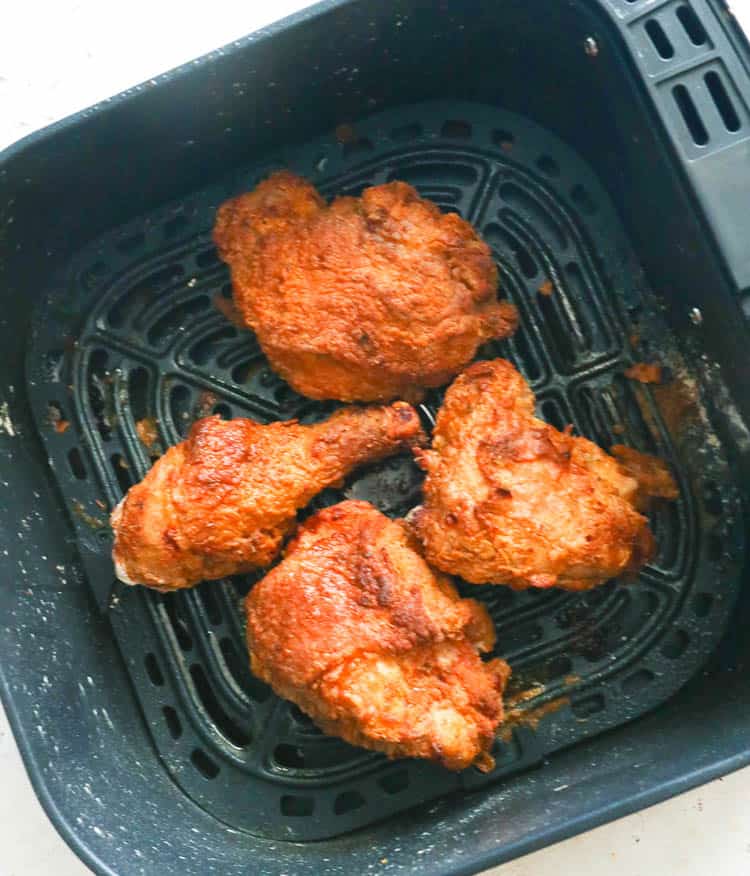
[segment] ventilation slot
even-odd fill
[[[231,407],[224,403],[219,403],[214,406],[212,413],[219,415],[222,419],[226,420],[230,420],[233,416]]]
[[[128,398],[131,414],[136,422],[146,418],[148,414],[149,382],[149,374],[147,370],[141,366],[132,370],[128,377]]]
[[[302,797],[291,795],[283,795],[280,800],[280,806],[281,814],[288,817],[307,817],[312,815],[314,810],[314,799],[310,797]]]
[[[478,171],[472,166],[454,162],[442,164],[440,163],[426,162],[410,166],[400,167],[390,172],[388,176],[388,181],[401,180],[407,182],[416,188],[422,190],[432,187],[445,191],[446,189],[468,187],[474,185],[478,180]]]
[[[673,89],[673,96],[688,129],[694,143],[699,146],[705,146],[709,141],[709,137],[702,120],[699,115],[692,98],[686,87],[681,84],[677,84]]]
[[[111,456],[111,462],[118,484],[123,495],[129,490],[133,483],[129,465],[125,459],[121,454],[117,453]]]
[[[212,625],[219,625],[222,621],[222,615],[220,607],[213,589],[216,585],[209,584],[198,591],[203,605],[209,620]]]
[[[356,810],[365,805],[365,801],[361,794],[354,790],[350,790],[342,793],[337,796],[334,802],[334,814],[339,815]]]
[[[642,669],[627,677],[622,683],[622,687],[623,693],[629,696],[638,694],[641,690],[653,681],[655,677],[654,673],[646,669]]]
[[[542,417],[545,421],[560,431],[564,430],[568,424],[568,420],[563,414],[559,404],[556,400],[549,399],[541,402],[539,406]]]
[[[202,667],[194,663],[189,669],[198,695],[202,702],[206,712],[220,731],[231,743],[240,748],[246,747],[251,741],[250,735],[233,720],[222,707],[215,695],[212,687]]]
[[[378,780],[379,786],[387,793],[392,795],[397,794],[409,787],[410,781],[408,770],[402,769],[384,776]]]
[[[155,656],[152,652],[145,656],[144,662],[147,674],[152,683],[157,686],[164,686],[164,678],[161,669]]]
[[[208,779],[215,779],[220,772],[219,768],[216,764],[205,752],[200,749],[195,749],[191,754],[191,761],[201,775]]]
[[[187,623],[182,614],[181,608],[178,603],[178,599],[174,594],[162,600],[162,604],[173,630],[179,646],[184,651],[188,651],[192,649],[192,640]]]
[[[258,702],[264,702],[270,696],[271,692],[269,687],[250,673],[246,654],[241,656],[230,638],[222,638],[220,642],[220,649],[230,673],[246,693],[254,700]]]
[[[150,345],[160,345],[167,342],[173,342],[176,336],[183,331],[185,327],[193,324],[193,318],[208,307],[210,303],[208,296],[202,295],[174,307],[149,328],[147,336]]]
[[[645,29],[650,39],[660,58],[664,60],[668,60],[674,57],[674,49],[668,37],[659,21],[652,18],[645,24]]]
[[[665,638],[661,648],[661,652],[667,659],[677,659],[684,653],[688,646],[690,641],[688,634],[683,629],[675,629]]]
[[[708,39],[707,34],[702,23],[692,8],[686,5],[680,5],[676,11],[676,15],[691,42],[698,47],[706,44]]]
[[[598,694],[593,695],[576,701],[571,704],[571,710],[576,717],[582,719],[586,719],[604,710],[605,702],[603,695]]]
[[[71,471],[78,480],[83,480],[87,479],[87,473],[79,449],[75,447],[68,452],[68,459]]]
[[[227,346],[227,342],[235,340],[238,336],[237,330],[230,326],[227,326],[209,334],[196,343],[191,347],[189,355],[193,362],[198,365],[204,365],[209,362],[212,358],[218,358]]]
[[[739,130],[741,126],[740,120],[729,96],[725,88],[723,81],[715,71],[710,71],[705,75],[704,80],[714,102],[720,114],[726,128],[730,132],[735,132]]]
[[[297,746],[286,744],[278,744],[274,750],[273,757],[277,765],[284,768],[295,769],[302,769],[305,765],[304,751]]]
[[[171,389],[170,396],[170,410],[173,421],[178,432],[182,435],[184,435],[191,422],[192,399],[190,390],[184,385],[178,384]]]
[[[513,358],[526,379],[533,384],[541,377],[542,371],[541,366],[530,344],[527,331],[523,321],[512,338],[506,341],[511,350],[513,350]]]
[[[106,350],[96,349],[90,355],[88,363],[87,392],[91,413],[94,419],[101,438],[106,441],[110,439],[116,418],[112,393],[112,380],[107,370],[108,356]]]
[[[500,186],[498,193],[510,209],[508,211],[511,215],[515,214],[523,220],[537,232],[546,238],[558,249],[565,249],[567,242],[566,236],[547,206],[526,190],[513,183],[506,183]],[[507,211],[501,211],[502,216]]]
[[[489,241],[494,243],[506,254],[510,252],[522,274],[529,279],[535,278],[539,272],[534,258],[525,246],[512,234],[496,224],[491,224],[486,227],[484,234]]]
[[[576,205],[586,214],[592,214],[596,212],[596,205],[588,191],[582,185],[578,184],[571,189],[571,198]]]
[[[181,736],[183,731],[181,722],[175,709],[170,706],[164,706],[162,710],[167,727],[168,730],[173,739],[178,740]]]
[[[547,680],[550,681],[570,674],[573,668],[572,661],[566,655],[558,655],[548,661],[543,670]]]

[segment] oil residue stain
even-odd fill
[[[661,416],[670,435],[678,435],[686,426],[700,422],[700,415],[698,389],[695,381],[685,377],[681,379],[676,379],[666,384],[652,386],[652,391]]]
[[[80,520],[93,529],[99,530],[107,526],[106,521],[88,513],[80,501],[73,499],[72,504],[73,512]]]
[[[541,696],[546,690],[544,685],[538,684],[522,691],[516,692],[506,699],[506,706],[505,719],[497,734],[499,739],[504,742],[509,742],[514,728],[523,727],[536,730],[543,718],[558,711],[568,705],[570,701],[568,696],[560,696],[538,706],[530,708],[524,708],[524,704]]]

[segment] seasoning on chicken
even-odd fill
[[[433,565],[473,583],[500,583],[519,588],[555,586],[571,590],[586,590],[623,573],[635,573],[653,556],[655,543],[646,518],[638,510],[649,497],[677,498],[677,488],[663,461],[632,451],[615,450],[617,460],[588,440],[559,431],[534,416],[534,394],[511,363],[501,359],[472,364],[450,387],[437,418],[432,449],[414,451],[426,472],[423,506],[411,514],[413,526],[424,545],[426,558]]]
[[[503,715],[502,694],[511,669],[500,658],[483,663],[478,653],[491,651],[496,638],[487,610],[474,600],[460,598],[448,578],[429,569],[406,525],[386,517],[366,502],[348,501],[320,511],[301,526],[282,562],[252,589],[246,600],[248,641],[253,672],[304,711],[327,733],[395,757],[420,757],[438,761],[454,771],[473,765],[488,771],[494,763],[489,752]]]
[[[221,256],[231,267],[235,302],[248,326],[252,328],[273,368],[297,391],[311,398],[353,401],[419,400],[425,388],[444,385],[473,358],[479,345],[490,339],[506,337],[517,328],[516,307],[497,299],[497,271],[490,249],[467,222],[453,213],[445,214],[404,182],[393,182],[365,189],[360,197],[338,197],[328,207],[313,185],[285,170],[273,175],[251,191],[220,206],[213,235]]]
[[[214,416],[195,422],[186,440],[166,451],[140,483],[132,487],[110,516],[115,536],[113,558],[118,578],[126,583],[139,583],[164,590],[189,587],[205,579],[215,579],[269,565],[295,524],[297,510],[307,504],[318,492],[341,481],[355,466],[384,458],[421,440],[422,435],[418,415],[409,404],[398,402],[388,407],[343,409],[324,422],[308,427],[292,421],[262,425],[248,419],[223,420]]]

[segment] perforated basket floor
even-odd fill
[[[455,790],[468,790],[504,779],[563,747],[640,715],[660,703],[697,671],[719,639],[736,591],[743,549],[738,490],[702,408],[695,378],[680,357],[601,185],[577,156],[555,137],[521,118],[484,105],[426,104],[385,113],[307,145],[284,150],[209,188],[105,236],[81,253],[45,297],[36,315],[28,355],[28,392],[55,477],[68,505],[90,586],[109,617],[161,761],[188,797],[231,826],[274,838],[304,840],[334,836]],[[390,761],[324,736],[298,711],[250,675],[239,602],[252,582],[242,577],[167,596],[114,582],[107,514],[130,484],[142,477],[158,449],[180,440],[193,420],[212,411],[266,421],[291,416],[313,421],[333,409],[298,396],[270,371],[252,336],[229,323],[220,306],[231,296],[228,271],[218,260],[210,237],[216,206],[282,165],[309,177],[329,196],[398,178],[412,183],[426,196],[473,222],[493,248],[501,270],[502,293],[521,309],[521,329],[512,340],[483,348],[481,356],[507,356],[532,383],[541,416],[561,427],[568,422],[606,448],[619,441],[668,459],[680,483],[680,501],[657,508],[651,518],[660,549],[655,561],[634,582],[613,582],[584,595],[464,586],[488,605],[498,630],[498,651],[514,668],[515,720],[496,745],[497,768],[487,776],[471,769],[457,776],[428,763]],[[404,457],[358,472],[341,491],[326,491],[315,504],[333,503],[344,496],[370,499],[392,516],[404,514],[419,501],[420,474],[408,458]],[[650,387],[628,381],[622,373],[631,362],[657,359],[664,365],[665,385]],[[139,438],[153,417],[159,437],[150,452]],[[441,399],[436,392],[421,409],[428,426]]]

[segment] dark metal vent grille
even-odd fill
[[[353,129],[343,145],[331,137],[277,154],[225,181],[104,237],[83,251],[48,295],[35,321],[28,368],[29,394],[55,477],[68,504],[91,587],[111,622],[160,757],[180,787],[197,803],[230,825],[272,837],[305,841],[339,834],[457,789],[478,787],[536,763],[551,752],[637,716],[663,701],[697,670],[718,640],[738,585],[737,566],[742,554],[738,493],[715,437],[702,414],[694,377],[685,366],[636,265],[606,194],[586,166],[562,142],[519,117],[477,105],[439,104],[381,114]],[[473,221],[492,246],[501,268],[503,294],[518,304],[523,325],[514,339],[482,349],[482,356],[506,355],[518,365],[537,393],[540,413],[560,428],[568,422],[606,447],[619,441],[666,457],[678,476],[681,499],[653,513],[660,554],[635,583],[611,583],[586,595],[464,587],[487,604],[498,627],[499,652],[513,664],[515,689],[537,691],[519,705],[515,727],[497,743],[495,772],[452,775],[429,763],[393,762],[323,736],[299,710],[278,699],[249,673],[239,601],[252,582],[242,577],[167,596],[114,585],[107,513],[162,449],[180,439],[195,418],[215,411],[226,417],[318,419],[334,409],[299,397],[270,371],[254,339],[225,318],[229,276],[213,250],[210,233],[216,206],[278,166],[288,166],[314,180],[326,194],[359,193],[364,186],[398,178],[412,182],[425,196]],[[344,495],[370,499],[391,515],[403,514],[419,501],[420,474],[409,460],[402,457],[358,473],[341,491],[327,490],[314,504],[329,504]],[[622,377],[630,362],[656,358],[665,366],[666,386],[652,390]],[[441,397],[435,392],[421,409],[429,425]],[[158,428],[144,445],[144,421]]]

